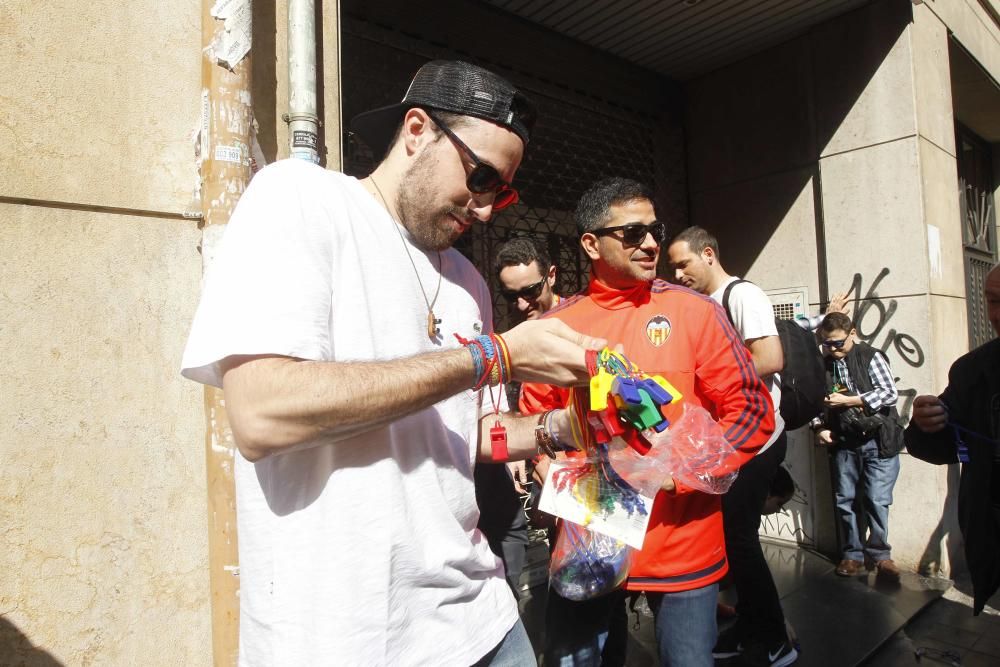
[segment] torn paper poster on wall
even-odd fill
[[[251,177],[268,164],[263,151],[258,141],[256,132],[254,131],[251,135],[251,161],[250,165],[251,173]]]
[[[209,47],[216,61],[230,69],[234,68],[245,56],[249,52],[251,45],[252,17],[251,0],[217,0],[211,10],[211,14],[214,18],[224,21],[223,30],[217,31],[215,39]]]

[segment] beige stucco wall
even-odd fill
[[[994,77],[1000,76],[1000,29],[977,1],[955,0],[948,2],[927,2],[913,6],[913,23],[908,32],[911,44],[920,189],[921,221],[925,227],[926,286],[917,296],[926,302],[914,315],[926,323],[927,335],[932,344],[918,393],[939,393],[947,385],[947,371],[953,361],[968,350],[966,298],[973,295],[966,295],[960,216],[953,105],[949,65],[949,39],[955,39]],[[963,541],[957,524],[956,503],[958,483],[958,466],[935,467],[905,458],[896,501],[906,503],[907,516],[895,521],[897,525],[912,517],[937,517],[938,523],[931,531],[904,529],[893,543],[908,554],[919,555],[916,560],[924,570],[950,572],[952,559],[958,569],[964,568]]]
[[[958,356],[950,341],[965,338],[965,314],[942,329],[929,317],[932,279],[927,225],[939,227],[934,285],[945,283],[952,288],[952,298],[963,295],[960,239],[955,238],[959,223],[954,156],[941,152],[940,146],[954,146],[949,90],[931,87],[931,82],[948,84],[947,37],[924,24],[908,23],[891,44],[863,52],[852,64],[869,67],[873,74],[861,85],[843,118],[821,150],[822,207],[826,232],[827,272],[831,291],[845,290],[860,278],[861,297],[867,297],[868,308],[852,312],[859,333],[875,346],[886,349],[901,397],[898,407],[905,412],[914,394],[927,393],[937,382],[941,366],[938,360]],[[944,512],[947,471],[917,461],[903,453],[890,516],[890,538],[894,557],[904,568],[947,573],[951,572],[950,552],[941,545],[942,535],[958,532],[953,519]],[[873,37],[897,20],[886,2],[870,11],[875,21],[867,26]],[[825,30],[828,48],[846,50],[852,47],[839,30]],[[847,95],[848,90],[827,90],[828,96]]]
[[[0,40],[7,54],[0,76],[3,109],[0,136],[0,195],[160,211],[178,211],[186,204],[194,185],[189,134],[196,127],[199,109],[191,96],[200,83],[200,3],[190,0],[169,3],[99,0],[88,3],[42,3],[14,0],[0,4]]]
[[[994,80],[1000,81],[1000,30],[979,0],[926,0],[918,11],[934,13],[955,38],[972,56]],[[996,12],[1000,12],[1000,4],[995,0],[988,0]]]
[[[830,293],[854,288],[867,306],[854,310],[860,335],[887,352],[906,407],[914,394],[938,392],[945,386],[948,365],[968,348],[948,47],[949,33],[943,15],[973,40],[977,51],[987,55],[1000,31],[983,25],[974,1],[954,0],[964,11],[930,11],[950,3],[938,2],[915,6],[899,0],[883,0],[814,28],[809,34],[688,83],[687,129],[693,223],[706,226],[720,237],[723,264],[742,272],[766,288],[805,285],[814,305],[825,282]],[[904,566],[948,573],[961,541],[947,490],[954,492],[955,471],[927,465],[904,454],[890,524],[894,555]],[[824,549],[835,548],[827,471],[821,450],[805,452],[800,438],[788,457],[808,506],[791,509],[814,512],[817,543]]]
[[[0,41],[11,51],[0,73],[0,303],[0,425],[0,527],[0,664],[33,664],[46,653],[63,665],[124,664],[210,665],[204,434],[201,388],[181,380],[177,371],[188,324],[198,297],[201,268],[198,225],[180,215],[189,207],[196,174],[190,135],[199,117],[201,2],[99,1],[66,5],[15,0],[0,5]]]

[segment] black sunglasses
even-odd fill
[[[836,349],[842,349],[847,339],[834,340],[824,340],[821,344],[825,347]]]
[[[501,289],[502,296],[509,302],[516,302],[520,297],[528,301],[533,301],[539,298],[546,282],[544,278],[536,283],[525,287],[519,290],[515,290]]]
[[[477,194],[496,193],[492,205],[494,210],[501,210],[516,203],[519,199],[518,192],[503,180],[496,168],[484,162],[446,125],[430,111],[425,109],[426,113],[451,141],[467,155],[475,166],[467,175],[466,185],[469,191]]]
[[[654,239],[658,244],[662,244],[666,239],[666,224],[662,222],[655,222],[648,225],[644,225],[640,223],[632,223],[621,226],[608,227],[592,231],[592,233],[598,236],[602,236],[611,234],[617,231],[622,231],[622,235],[621,240],[625,245],[634,246],[640,245],[645,241],[647,234],[652,234]]]

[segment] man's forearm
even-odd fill
[[[378,427],[432,405],[472,386],[475,380],[471,356],[465,348],[390,361],[349,363],[306,361],[282,357],[256,357],[248,360],[234,359],[223,377],[227,411],[238,448],[247,459],[252,460],[311,444],[322,438],[324,442],[347,438]]]
[[[935,465],[958,463],[958,448],[954,438],[954,430],[946,428],[932,433],[928,433],[922,430],[916,423],[911,421],[905,432],[905,439],[908,453],[916,458]]]
[[[873,390],[862,395],[862,400],[870,411],[874,412],[883,407],[896,405],[898,397],[891,371],[885,359],[877,353],[872,359],[869,365],[869,375],[873,385]]]
[[[524,460],[534,457],[539,453],[536,440],[535,429],[538,424],[539,414],[523,416],[510,413],[502,413],[498,416],[490,413],[481,419],[480,439],[477,460],[481,462],[498,462]],[[496,425],[498,420],[505,430],[507,457],[494,458],[491,435],[492,428]]]
[[[896,404],[898,394],[895,390],[880,387],[876,387],[875,389],[859,396],[860,401],[867,407],[869,411],[874,413],[883,407],[890,407]]]
[[[526,416],[502,413],[498,416],[490,414],[483,417],[481,421],[480,438],[480,446],[478,452],[478,461],[486,462],[516,461],[536,457],[539,453],[536,436],[536,429],[539,425],[539,419],[543,419],[543,426],[550,426],[555,433],[569,433],[568,412],[562,409],[553,411],[551,416],[546,422],[543,417],[548,411]],[[505,430],[508,453],[506,459],[494,459],[491,437],[491,430],[499,420]]]
[[[274,453],[310,446],[322,437],[322,442],[341,440],[378,427],[415,412],[472,387],[476,380],[474,366],[469,350],[461,348],[390,361],[354,362],[323,362],[299,360],[281,356],[228,357],[223,364],[223,383],[228,413],[237,445],[248,460],[255,460]],[[573,386],[589,382],[585,350],[605,347],[607,341],[580,334],[558,320],[524,322],[503,335],[510,358],[510,379]]]

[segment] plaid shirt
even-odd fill
[[[860,395],[861,399],[872,412],[876,411],[884,406],[894,406],[898,398],[898,392],[895,386],[889,366],[883,355],[875,354],[870,362],[868,371],[874,387],[872,391]],[[845,359],[836,359],[833,364],[834,380],[852,392],[857,393],[857,388],[850,378]]]

